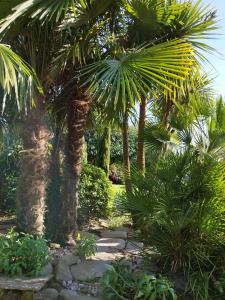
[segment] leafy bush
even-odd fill
[[[163,299],[168,300],[173,300],[177,299],[176,294],[169,280],[165,278],[160,276],[158,277],[141,273],[132,273],[129,269],[129,267],[117,262],[114,266],[114,268],[107,271],[102,277],[101,282],[103,289],[103,295],[105,300],[124,299],[130,300],[143,299],[159,300]]]
[[[123,159],[122,136],[120,131],[113,131],[111,134],[111,162],[113,163],[117,162],[118,163],[122,163]],[[85,138],[87,145],[88,161],[92,163],[94,163],[97,154],[98,140],[97,134],[98,133],[90,131],[86,133]],[[130,157],[131,161],[136,160],[137,138],[137,130],[134,128],[130,128],[129,131],[129,149]]]
[[[21,275],[34,276],[39,274],[48,261],[48,248],[45,240],[41,238],[34,238],[33,236],[26,234],[22,234],[20,235],[14,231],[10,231],[6,236],[0,236],[0,272],[9,275]]]
[[[0,210],[7,211],[15,211],[15,205],[16,191],[17,183],[19,175],[20,164],[18,163],[20,162],[19,151],[21,150],[21,146],[19,145],[10,145],[8,146],[4,146],[2,150],[1,148],[0,159],[0,166],[1,164],[0,173]]]
[[[85,259],[92,256],[93,254],[94,256],[97,250],[96,241],[95,235],[89,234],[87,233],[81,236],[79,235],[77,239],[77,244],[75,248],[75,254],[81,258],[81,259]]]
[[[138,173],[133,174],[131,179],[133,186],[132,192],[127,198],[125,202],[125,207],[129,208],[137,215],[143,238],[159,253],[159,262],[165,267],[175,272],[183,271],[190,282],[192,279],[192,274],[208,274],[209,287],[210,286],[213,275],[221,265],[225,267],[225,257],[224,253],[225,245],[225,225],[224,221],[225,211],[225,163],[216,161],[210,156],[205,155],[203,159],[194,151],[190,151],[178,154],[173,153],[167,154],[165,158],[159,159],[154,168],[148,171],[145,176]],[[196,285],[191,284],[192,288],[196,289]],[[202,282],[201,279],[194,282]]]
[[[110,215],[110,211],[112,196],[111,197],[112,190],[112,185],[111,183],[105,174],[105,172],[101,169],[92,165],[87,164],[83,168],[80,185],[79,186],[79,199],[80,203],[79,216],[79,223],[83,223],[87,222],[91,219],[100,218],[105,218]]]

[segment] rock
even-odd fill
[[[33,300],[33,293],[31,292],[26,292],[22,293],[21,297],[18,299],[23,300]]]
[[[122,258],[123,257],[122,253],[118,252],[113,253],[105,252],[97,252],[92,258],[93,260],[102,261],[106,263],[110,263],[109,264],[113,262],[118,258]]]
[[[61,245],[56,243],[50,243],[50,248],[55,249],[60,249],[61,247]]]
[[[40,275],[41,276],[45,276],[43,277],[48,276],[49,276],[53,274],[53,267],[51,263],[49,262],[43,269]]]
[[[18,293],[10,292],[12,291],[8,292],[3,292],[5,291],[1,292],[0,293],[0,299],[3,300],[19,300],[19,295]]]
[[[51,280],[52,276],[47,277],[27,278],[12,278],[1,276],[0,279],[0,289],[11,290],[31,291],[38,292],[42,289],[43,289],[47,282]]]
[[[131,230],[130,225],[129,227],[125,226],[120,227],[116,228],[117,231],[123,231],[128,233],[132,231]]]
[[[60,260],[56,266],[56,273],[55,278],[56,276],[56,281],[60,282],[65,281],[72,281],[72,275],[69,267],[65,262],[61,261]]]
[[[61,261],[67,265],[69,266],[80,263],[81,261],[79,257],[72,254],[68,254],[70,255],[66,255],[62,257]]]
[[[99,219],[99,222],[100,226],[107,228],[108,227],[108,223],[107,220],[101,219]]]
[[[82,262],[81,264],[72,266],[71,268],[71,272],[73,276],[74,280],[83,281],[87,281],[95,279],[93,278],[98,278],[102,277],[103,273],[109,269],[113,267],[101,261],[96,261],[90,260],[88,261]]]
[[[37,294],[34,295],[34,299],[32,300],[57,300],[58,298],[58,291],[56,289],[50,288],[46,288],[48,289],[45,289],[41,291]]]
[[[74,291],[69,290],[65,289],[61,291],[59,295],[59,299],[62,300],[77,300],[77,293]]]
[[[121,239],[109,238],[102,238],[98,240],[97,243],[98,252],[114,252],[120,250],[124,250],[126,245],[125,240]]]
[[[136,251],[141,250],[144,248],[144,244],[141,242],[131,241],[133,242],[129,241],[126,246],[126,250],[132,251]]]
[[[105,230],[101,232],[101,237],[106,238],[116,238],[127,239],[127,232],[125,231],[121,231],[117,230],[113,231],[109,230]]]
[[[55,281],[54,281],[50,283],[49,286],[49,287],[58,291],[59,293],[61,291],[62,287],[63,286],[59,283]]]

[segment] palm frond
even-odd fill
[[[129,53],[119,55],[117,58],[110,58],[88,65],[81,70],[81,76],[88,78],[85,83],[86,84],[90,83],[89,92],[100,100],[106,97],[106,103],[112,99],[114,99],[114,107],[120,106],[128,101],[134,104],[136,100],[141,101],[141,95],[148,97],[148,92],[152,93],[155,86],[170,90],[170,86],[175,86],[188,75],[194,63],[194,56],[192,47],[187,43],[181,40],[177,40],[164,43],[145,48],[135,49]]]
[[[6,45],[2,44],[0,44],[0,84],[6,93],[9,94],[13,88],[15,92],[18,97],[19,89],[19,85],[21,84],[25,85],[25,80],[31,88],[33,84],[36,84],[38,88],[39,86],[39,91],[41,91],[41,89],[37,78],[34,71],[15,53]]]

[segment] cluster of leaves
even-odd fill
[[[103,291],[104,299],[108,300],[121,299],[133,300],[140,299],[145,300],[143,299],[159,300],[163,299],[168,300],[173,300],[178,299],[171,283],[168,279],[161,276],[157,277],[152,275],[148,275],[144,273],[139,273],[131,272],[129,267],[119,262],[116,262],[113,268],[107,271],[103,276],[101,280]]]
[[[111,161],[112,163],[117,162],[122,162],[123,153],[122,144],[122,136],[121,132],[117,131],[113,131],[111,134],[111,148],[110,155]],[[95,159],[97,154],[97,150],[98,140],[97,133],[88,131],[86,134],[87,149],[88,155],[88,160],[93,163]],[[134,129],[130,129],[129,132],[129,150],[130,158],[131,160],[135,160],[136,156],[137,142],[137,131]]]
[[[224,162],[215,160],[212,156],[205,154],[203,158],[195,151],[190,149],[182,153],[168,153],[165,157],[158,160],[154,167],[148,170],[145,176],[136,172],[131,176],[133,190],[127,197],[124,203],[125,207],[130,209],[136,214],[143,237],[149,245],[155,249],[159,254],[159,261],[165,267],[175,272],[183,271],[191,282],[191,274],[208,274],[209,287],[214,272],[223,265],[225,265],[225,261],[223,253],[225,245],[224,214],[225,216],[225,166]],[[197,287],[191,284],[194,293]],[[205,299],[198,296],[194,299]]]
[[[79,233],[77,239],[77,244],[75,248],[75,254],[81,258],[81,259],[85,259],[94,255],[95,255],[96,251],[97,251],[96,240],[95,236],[93,234],[85,233],[81,237]]]
[[[14,211],[15,209],[15,198],[17,183],[19,175],[19,170],[20,166],[19,159],[19,152],[21,149],[21,145],[17,144],[15,145],[4,146],[0,154],[0,166],[1,164],[0,173],[0,210],[7,211]]]
[[[35,239],[33,236],[26,234],[19,234],[12,230],[8,234],[0,237],[0,272],[11,276],[18,275],[35,276],[39,274],[48,261],[48,248],[45,240],[39,237]]]
[[[79,217],[80,215],[79,223],[83,223],[87,222],[91,219],[101,218],[105,218],[110,215],[110,211],[112,198],[112,185],[108,178],[103,170],[95,166],[88,164],[83,166],[79,188],[79,202],[80,200]]]

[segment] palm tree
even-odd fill
[[[42,87],[42,93],[34,89],[32,94],[27,92],[26,88],[21,87],[18,97],[24,105],[25,109],[21,115],[22,123],[20,136],[21,135],[23,147],[21,162],[21,174],[17,194],[17,212],[18,226],[19,230],[36,235],[42,235],[44,231],[45,195],[46,189],[46,174],[48,166],[47,161],[47,143],[49,136],[49,130],[46,121],[47,114],[46,104],[50,89],[51,83],[48,77],[48,71],[52,56],[53,48],[57,46],[61,39],[53,41],[56,34],[53,30],[53,26],[52,22],[41,28],[41,22],[36,21],[30,25],[29,20],[23,19],[22,24],[20,21],[13,26],[9,26],[6,31],[2,32],[2,40],[10,44],[31,67],[35,70]]]
[[[161,41],[170,40],[176,38],[184,38],[189,40],[194,45],[206,50],[210,49],[204,43],[200,44],[196,41],[201,38],[202,34],[206,37],[210,34],[210,31],[214,30],[213,23],[214,25],[215,12],[210,10],[206,7],[202,7],[200,1],[193,5],[189,2],[168,1],[150,0],[145,1],[127,1],[127,9],[132,12],[132,21],[128,39],[131,45],[137,43],[145,43],[154,40],[160,39]],[[144,172],[145,166],[145,156],[143,134],[145,123],[147,106],[147,102],[155,95],[149,95],[148,98],[142,96],[139,108],[138,137],[137,164],[138,169]],[[174,100],[177,100],[175,92],[172,96],[173,99],[168,99],[165,104],[164,123],[166,122],[166,116]],[[141,17],[145,11],[145,17]],[[151,18],[146,17],[151,15]],[[139,31],[134,29],[139,28]]]
[[[174,39],[162,43],[158,41],[142,46],[127,46],[125,37],[129,28],[128,24],[132,19],[131,14],[138,12],[136,8],[130,10],[128,5],[130,1],[119,2],[102,0],[80,1],[62,0],[55,2],[48,0],[41,0],[35,3],[28,0],[16,8],[14,13],[6,19],[1,28],[0,32],[11,27],[17,19],[26,18],[38,19],[43,29],[49,21],[59,22],[64,19],[61,28],[67,32],[68,27],[71,34],[65,41],[67,46],[60,56],[64,70],[72,70],[67,67],[73,63],[75,70],[75,81],[71,81],[70,89],[72,87],[69,100],[67,104],[67,121],[68,131],[67,154],[67,165],[70,177],[70,183],[68,195],[64,202],[64,212],[66,211],[64,218],[64,231],[69,238],[73,235],[75,228],[77,197],[77,190],[81,169],[81,154],[83,143],[83,138],[86,120],[91,101],[98,99],[98,103],[111,107],[114,111],[121,110],[126,111],[126,106],[134,104],[136,100],[140,101],[142,96],[148,97],[153,89],[164,88],[168,89],[172,86],[178,85],[189,73],[195,64],[193,48],[188,41]],[[143,1],[136,1],[137,4]],[[85,66],[80,70],[81,65]]]

